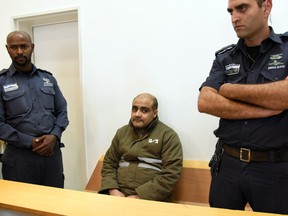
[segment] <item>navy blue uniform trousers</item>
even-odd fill
[[[64,186],[64,179],[63,168],[62,155],[60,147],[58,142],[57,142],[54,149],[54,154],[49,157],[44,157],[39,155],[35,153],[30,149],[21,149],[8,144],[1,159],[2,163],[2,171],[3,179],[22,182],[42,185],[63,188]]]
[[[243,210],[248,202],[254,211],[285,214],[288,214],[288,162],[243,162],[224,153],[221,157],[221,161],[218,174],[212,172],[212,180],[210,188],[209,202],[211,207],[234,209]]]

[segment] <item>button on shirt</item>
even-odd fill
[[[249,67],[249,58],[245,50],[244,40],[240,39],[234,47],[227,51],[216,55],[212,68],[208,77],[201,87],[208,86],[218,90],[223,83],[256,84],[267,83],[285,79],[288,74],[288,34],[282,35],[274,34],[272,27],[271,29],[270,37],[263,41],[260,48],[258,56],[253,64]],[[227,144],[241,147],[245,147],[253,149],[264,150],[279,148],[288,148],[288,112],[285,111],[280,114],[272,117],[254,119],[230,120],[221,118],[220,120],[218,129],[213,133]]]
[[[16,70],[12,63],[9,69],[0,75],[0,88],[1,93],[0,104],[0,138],[11,144],[21,148],[29,148],[34,137],[46,134],[53,134],[60,138],[62,133],[68,125],[67,110],[67,103],[60,90],[56,80],[49,72],[38,69],[33,65],[33,69],[31,73],[23,73]]]

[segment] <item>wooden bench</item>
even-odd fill
[[[211,179],[210,170],[208,166],[208,161],[188,160],[183,160],[183,168],[181,176],[179,181],[173,193],[173,202],[177,203],[198,205],[205,206],[209,206],[209,195],[210,183]],[[104,155],[102,155],[97,164],[85,188],[85,191],[94,192],[98,192],[101,185],[101,171],[103,163]],[[247,211],[252,211],[252,210],[248,203],[245,209]]]
[[[208,165],[208,161],[204,161],[184,160],[183,163],[183,168],[181,177],[177,185],[173,194],[173,202],[177,203],[194,204],[204,205],[208,205],[208,198],[211,178],[210,171]],[[103,163],[104,156],[101,156],[85,188],[85,191],[98,192],[101,184],[101,171]]]

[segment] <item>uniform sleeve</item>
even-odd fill
[[[180,140],[178,136],[174,131],[170,131],[164,135],[163,139],[162,160],[163,165],[162,168],[162,174],[156,177],[152,180],[136,188],[136,191],[139,197],[143,199],[162,201],[168,200],[171,196],[174,189],[180,177],[182,170],[183,157],[182,146]]]
[[[225,83],[226,77],[226,73],[225,75],[226,70],[227,69],[222,66],[223,65],[223,61],[226,56],[229,55],[230,52],[234,52],[234,49],[238,46],[235,44],[231,44],[219,50],[215,53],[215,58],[211,69],[209,75],[206,80],[201,86],[198,90],[202,90],[200,89],[205,86],[213,88],[217,90],[219,90],[222,84]]]
[[[101,182],[101,186],[99,192],[103,194],[108,193],[109,188],[110,189],[119,189],[119,188],[117,180],[117,172],[119,165],[120,157],[121,157],[118,150],[118,145],[119,143],[117,137],[117,132],[113,139],[111,145],[107,151],[104,158],[103,165],[101,173],[102,178]]]
[[[50,134],[54,134],[55,135],[60,139],[64,130],[65,130],[69,123],[68,119],[67,108],[67,104],[66,100],[63,95],[61,91],[55,78],[53,76],[52,78],[54,83],[55,97],[55,119],[54,126]]]
[[[217,90],[219,90],[221,86],[224,82],[225,80],[225,72],[223,68],[222,68],[218,58],[216,57],[214,61],[208,77],[206,78],[205,82],[201,85],[200,89],[205,86],[213,88]]]

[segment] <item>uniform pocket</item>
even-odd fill
[[[53,88],[54,87],[42,87],[40,88],[42,93],[43,93],[41,99],[42,103],[45,108],[45,109],[50,110],[54,110],[54,102],[55,92]]]
[[[25,95],[25,91],[21,89],[19,89],[17,90],[4,93],[3,98],[3,99],[5,102],[5,108],[7,116],[17,116],[25,113],[28,112],[29,108],[28,103],[24,96]]]
[[[246,79],[247,76],[245,74],[239,73],[238,74],[228,75],[226,73],[226,83],[235,83],[233,84],[238,83],[244,83]]]
[[[4,153],[1,158],[1,162],[7,166],[13,167],[15,162],[15,157],[12,156],[5,153]]]
[[[262,83],[265,83],[275,81],[282,80],[286,78],[287,76],[287,71],[280,69],[278,70],[264,70],[260,72],[263,77]]]

